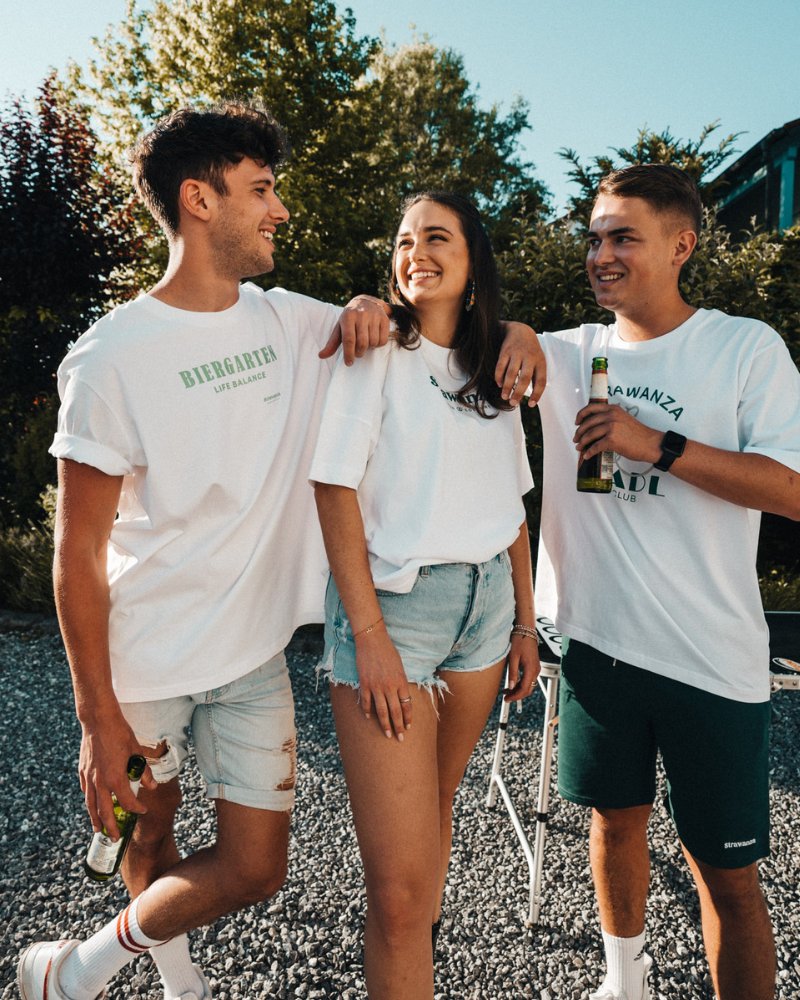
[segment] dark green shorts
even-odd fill
[[[652,804],[656,793],[656,754],[660,751],[667,780],[667,803],[682,843],[695,858],[714,867],[739,869],[769,854],[768,755],[769,702],[745,703],[718,696],[613,659],[580,642],[565,639],[560,690],[558,780],[560,795],[578,804],[610,809]]]

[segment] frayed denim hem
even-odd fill
[[[315,668],[316,680],[316,690],[318,690],[320,678],[327,679],[330,684],[337,686],[346,686],[354,690],[359,690],[360,686],[358,681],[341,680],[334,676],[333,667],[334,652],[332,648],[325,657],[317,663]],[[438,694],[440,700],[444,699],[445,695],[450,693],[449,687],[443,678],[435,676],[431,679],[420,681],[409,679],[408,683],[414,685],[420,689],[426,691],[430,696],[438,717],[434,693]]]

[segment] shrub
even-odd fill
[[[2,584],[0,599],[5,606],[19,610],[53,613],[55,609],[52,583],[56,490],[54,486],[49,486],[41,493],[40,502],[45,515],[41,523],[30,521],[25,526],[13,526],[0,533],[0,569]]]
[[[762,599],[765,610],[770,611],[795,611],[800,610],[800,577],[798,573],[799,566],[790,567],[781,566],[774,567],[762,575],[759,580]]]

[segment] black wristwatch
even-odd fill
[[[660,471],[668,471],[675,459],[679,458],[683,453],[688,439],[684,436],[672,431],[667,431],[664,436],[661,443],[662,453],[660,459],[654,464],[654,468]]]

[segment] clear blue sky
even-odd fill
[[[524,137],[524,153],[562,206],[569,192],[562,162],[555,153],[562,146],[572,147],[585,157],[633,142],[639,126],[670,130],[678,137],[696,139],[703,125],[720,118],[720,133],[744,132],[736,145],[743,152],[773,128],[800,116],[800,0],[669,0],[663,3],[635,0],[512,0],[491,5],[485,2],[435,3],[412,0],[392,5],[374,0],[337,1],[338,7],[351,6],[361,33],[376,34],[383,28],[389,43],[403,44],[412,38],[412,24],[439,46],[453,48],[464,56],[468,77],[486,104],[497,103],[506,108],[517,94],[530,102],[532,131]],[[0,40],[0,97],[10,92],[32,94],[50,66],[62,68],[70,57],[84,63],[90,51],[90,37],[104,33],[106,24],[124,17],[125,0],[21,0],[4,0]]]

